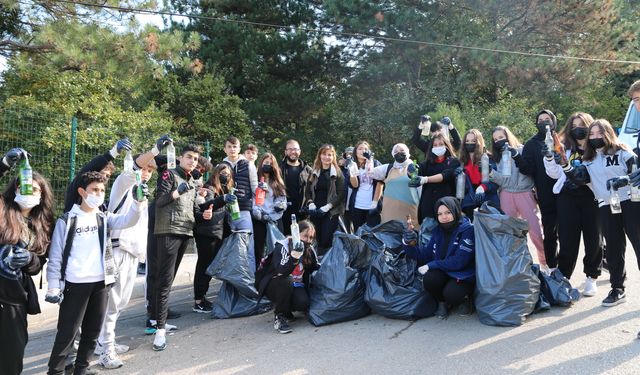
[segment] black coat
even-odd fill
[[[552,190],[556,180],[549,177],[546,173],[543,158],[542,150],[544,143],[545,134],[537,134],[527,141],[522,151],[522,155],[518,154],[514,159],[516,165],[521,173],[530,176],[534,179],[535,188],[541,213],[552,212],[556,212],[556,196]]]

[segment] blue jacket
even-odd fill
[[[475,281],[475,239],[473,225],[468,218],[463,217],[461,223],[452,235],[449,245],[446,249],[444,244],[445,236],[439,225],[434,229],[432,237],[430,241],[426,247],[403,245],[403,248],[407,256],[416,260],[419,266],[426,264],[432,269],[439,269],[443,271],[453,278],[466,281]],[[446,255],[442,256],[444,251],[446,251]]]

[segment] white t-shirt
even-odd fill
[[[359,169],[359,186],[356,195],[354,205],[355,209],[361,209],[366,210],[370,209],[373,196],[373,178],[368,174],[364,168]]]
[[[79,205],[74,205],[71,212],[75,213],[77,217],[75,233],[68,233],[74,237],[67,265],[66,274],[66,280],[75,283],[89,283],[101,281],[105,279],[102,253],[99,240],[97,219],[95,213],[87,213],[80,209]]]

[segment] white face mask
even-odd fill
[[[440,156],[444,155],[446,152],[446,148],[447,147],[443,146],[432,147],[432,153],[439,157]]]
[[[41,195],[37,194],[29,195],[21,195],[18,191],[15,196],[14,201],[23,209],[30,209],[40,204],[41,200]]]
[[[97,196],[92,194],[88,194],[86,199],[84,199],[85,203],[92,209],[95,209],[99,207],[104,203],[104,199],[105,199],[104,195]]]

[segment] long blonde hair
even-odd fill
[[[329,150],[332,154],[332,161],[331,163],[337,171],[340,171],[340,167],[337,163],[336,151],[333,145],[328,144],[324,144],[319,148],[314,161],[313,168],[314,170],[318,171],[322,170],[321,154]]]

